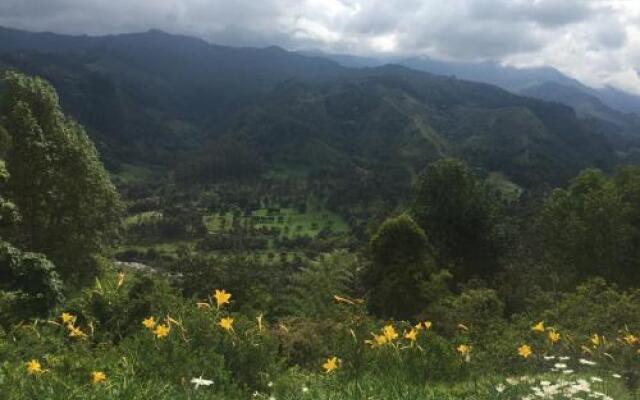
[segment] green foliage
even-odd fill
[[[640,289],[634,288],[627,291],[621,291],[614,286],[608,285],[602,278],[596,278],[576,287],[575,291],[563,293],[559,301],[545,312],[545,317],[551,321],[562,321],[562,327],[575,332],[594,332],[610,337],[615,337],[623,325],[633,330],[640,326]]]
[[[0,242],[0,315],[3,325],[26,318],[45,315],[49,310],[63,300],[63,285],[53,264],[41,254],[25,253],[5,242]]]
[[[82,127],[62,113],[55,90],[42,79],[29,77],[8,71],[3,78],[7,87],[3,109],[7,128],[14,140],[7,157],[7,168],[10,175],[8,190],[10,198],[18,207],[23,217],[17,231],[17,243],[29,250],[42,252],[55,262],[61,274],[66,277],[87,272],[79,268],[85,268],[90,257],[111,240],[119,223],[120,207],[118,195],[100,161],[96,150]]]
[[[322,319],[329,318],[336,315],[337,308],[331,303],[335,295],[348,296],[352,294],[354,286],[355,276],[358,264],[355,256],[345,251],[337,251],[326,255],[316,261],[311,261],[292,276],[289,285],[289,292],[284,298],[284,310],[285,314],[307,317],[314,317]]]
[[[639,253],[637,244],[640,239],[640,222],[637,217],[640,209],[637,199],[640,194],[640,187],[637,183],[640,172],[637,168],[621,169],[616,177],[608,178],[599,170],[587,170],[581,173],[567,189],[556,189],[547,200],[540,215],[539,229],[542,239],[542,253],[545,257],[545,261],[552,265],[564,283],[571,283],[586,276],[600,275],[608,280],[626,284],[632,284],[640,279]]]
[[[13,202],[3,197],[2,194],[6,191],[6,187],[9,176],[4,160],[0,160],[0,232],[6,231],[11,232],[11,231],[21,219],[19,211]]]
[[[364,274],[364,278],[368,291],[369,305],[372,311],[381,316],[388,317],[408,318],[415,315],[423,309],[425,305],[424,299],[421,295],[421,286],[429,280],[431,273],[435,272],[433,252],[423,231],[408,215],[404,214],[386,220],[371,239],[370,244],[372,259]]]
[[[473,175],[467,165],[462,161],[454,159],[446,159],[431,164],[420,178],[414,189],[414,196],[411,213],[417,223],[426,232],[437,251],[439,261],[441,265],[454,264],[454,277],[461,282],[473,276],[486,276],[496,272],[499,253],[496,228],[497,207],[480,180]]]
[[[436,323],[444,330],[450,332],[455,332],[457,328],[458,324],[462,323],[473,331],[479,333],[485,331],[489,326],[498,325],[503,321],[504,308],[504,304],[498,297],[495,291],[491,289],[469,289],[464,291],[459,296],[450,296],[442,300],[433,306],[430,310],[430,314],[437,316]]]
[[[91,324],[95,327],[96,333],[93,337],[94,342],[118,342],[138,331],[140,322],[149,315],[166,315],[179,301],[174,290],[169,287],[165,279],[133,272],[129,273],[122,272],[120,276],[112,273],[97,277],[94,285],[83,290],[81,295],[68,303],[64,311],[82,316],[82,322]]]
[[[20,249],[43,252],[43,256],[0,244],[0,393],[9,399],[118,399],[247,399],[305,399],[522,399],[521,382],[499,394],[496,385],[505,376],[528,374],[527,384],[551,377],[544,356],[566,354],[579,375],[578,356],[597,360],[598,370],[625,375],[617,384],[611,376],[602,386],[619,400],[638,384],[639,292],[633,288],[640,278],[640,168],[623,168],[612,178],[597,170],[585,170],[567,189],[554,191],[539,210],[533,185],[560,182],[587,164],[608,167],[615,157],[605,141],[584,128],[569,108],[520,97],[485,86],[393,67],[364,70],[334,79],[342,69],[332,64],[329,73],[312,68],[315,61],[275,50],[265,50],[279,68],[246,61],[256,50],[243,50],[240,64],[234,50],[220,48],[214,57],[209,46],[156,33],[113,38],[107,52],[92,48],[90,72],[85,54],[0,56],[0,62],[46,73],[62,94],[63,104],[99,138],[128,202],[127,236],[117,259],[149,263],[147,274],[114,270],[106,250],[117,229],[121,203],[84,129],[63,114],[55,90],[43,80],[8,72],[3,80],[0,113],[0,233]],[[453,154],[463,157],[474,166],[449,158],[430,164],[416,183],[408,213],[395,216],[407,207],[411,180],[428,162]],[[231,292],[230,304],[217,305],[212,297],[216,288]],[[108,381],[94,386],[88,381],[91,371],[106,371]],[[34,358],[48,371],[29,376],[25,364]],[[94,281],[73,282],[74,275],[90,275],[89,264],[99,272]],[[195,390],[189,379],[202,376],[215,384]],[[333,356],[340,359],[334,372],[322,372],[322,364]],[[58,270],[72,283],[63,302]],[[534,353],[526,359],[517,353],[521,345],[530,344]],[[562,339],[553,345],[547,335],[556,328]],[[530,327],[541,320],[549,330],[538,332]],[[233,317],[233,328],[220,326],[223,317]],[[603,336],[601,345],[592,345],[595,332]],[[300,63],[292,70],[280,71],[293,60]],[[218,64],[222,53],[230,56],[223,68]],[[180,58],[181,64],[157,62]],[[302,78],[281,83],[292,74]],[[164,336],[155,323],[169,329]]]
[[[0,159],[4,159],[11,146],[11,137],[4,127],[2,125],[0,120]]]

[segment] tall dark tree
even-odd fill
[[[369,304],[372,311],[380,316],[392,318],[410,318],[422,311],[426,305],[422,290],[429,281],[431,274],[435,272],[435,264],[433,256],[433,251],[423,230],[408,216],[404,214],[397,217],[388,218],[379,228],[370,241],[370,247],[372,259],[364,274],[364,280],[368,290]]]
[[[444,159],[428,166],[426,172],[422,175],[414,188],[414,198],[411,210],[411,214],[420,227],[426,232],[437,251],[440,265],[452,265],[456,280],[465,280],[473,276],[482,276],[493,273],[497,269],[498,245],[496,238],[496,225],[497,205],[480,179],[474,176],[463,161],[455,159]]]
[[[93,255],[112,239],[119,223],[121,207],[118,195],[101,163],[95,147],[79,124],[63,114],[55,91],[51,85],[39,78],[33,78],[9,71],[4,77],[5,91],[2,111],[4,124],[12,139],[12,145],[7,155],[6,164],[10,177],[8,184],[8,197],[18,206],[22,219],[11,242],[26,250],[43,253],[56,264],[63,276],[86,273],[84,269]]]

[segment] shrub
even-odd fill
[[[63,300],[63,284],[57,273],[54,265],[42,255],[33,253],[25,253],[5,242],[0,242],[0,312],[1,320],[5,323],[31,317],[44,315],[50,309]]]

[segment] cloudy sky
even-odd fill
[[[262,0],[0,0],[0,25],[31,30],[78,34],[100,34],[143,31],[152,28],[197,36],[216,43],[232,45],[279,45],[288,49],[318,49],[326,51],[364,55],[425,55],[441,59],[471,61],[491,60],[517,66],[551,65],[593,86],[611,85],[640,93],[640,1],[635,0]]]

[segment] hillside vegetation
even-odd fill
[[[640,167],[619,164],[615,144],[579,119],[570,107],[514,95],[492,86],[431,75],[395,66],[358,70],[276,49],[232,49],[159,32],[91,38],[0,31],[3,72],[0,88],[0,398],[4,399],[390,399],[636,399],[640,391]]]

